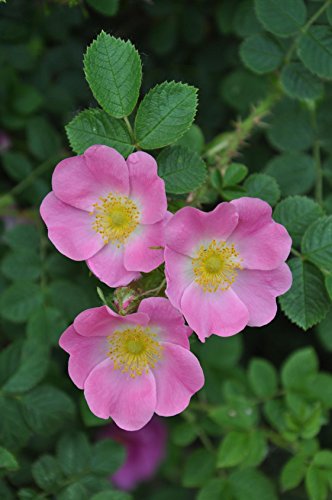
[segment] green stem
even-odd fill
[[[292,58],[294,52],[297,46],[299,39],[302,35],[306,33],[311,26],[324,12],[332,2],[332,0],[326,0],[326,1],[313,15],[301,29],[300,33],[294,40],[292,44],[285,57],[285,62],[286,64],[290,62]]]
[[[136,148],[137,149],[141,149],[137,146],[134,131],[128,118],[129,117],[123,117],[123,119],[127,128],[132,141],[132,143]]]

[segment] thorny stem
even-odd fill
[[[207,145],[204,154],[207,159],[212,159],[218,156],[218,164],[221,169],[229,163],[250,135],[255,127],[259,125],[264,117],[268,114],[273,105],[279,97],[279,92],[275,91],[270,94],[255,107],[252,110],[248,117],[243,120],[240,120],[236,123],[234,132],[227,132],[219,135]]]

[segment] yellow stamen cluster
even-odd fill
[[[150,368],[154,368],[156,364],[162,357],[162,347],[157,339],[157,335],[151,332],[150,328],[146,327],[136,326],[137,327],[128,328],[124,330],[118,330],[108,337],[109,345],[109,350],[108,354],[114,364],[114,369],[119,370],[124,373],[128,373],[132,379],[145,373],[148,373]]]
[[[91,214],[95,217],[92,227],[95,231],[101,235],[105,243],[117,243],[119,247],[136,228],[139,222],[139,218],[140,214],[136,204],[132,200],[125,196],[110,193],[105,197],[101,197],[100,202],[93,204],[94,210]]]
[[[220,289],[225,291],[234,283],[237,275],[237,269],[242,269],[241,263],[242,259],[239,258],[239,254],[236,250],[233,244],[227,244],[223,241],[213,240],[208,246],[201,245],[197,253],[196,257],[192,259],[192,264],[195,275],[195,281],[202,287],[205,292],[215,292]]]

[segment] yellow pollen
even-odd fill
[[[214,240],[207,246],[201,245],[196,256],[192,260],[192,264],[195,276],[195,281],[202,287],[205,292],[215,292],[219,289],[225,291],[234,283],[237,276],[237,269],[242,269],[241,263],[242,259],[239,258],[239,254],[236,250],[233,244],[228,244],[223,241]]]
[[[132,200],[125,196],[110,193],[105,197],[100,197],[100,202],[93,204],[94,210],[91,214],[95,217],[92,226],[95,231],[101,235],[105,243],[117,243],[118,246],[123,243],[135,229],[139,222],[139,218],[140,214],[136,204]]]
[[[137,326],[128,328],[124,330],[116,330],[113,334],[108,337],[109,345],[109,350],[108,355],[113,362],[115,370],[119,370],[124,373],[128,373],[132,379],[145,373],[149,373],[149,368],[154,368],[156,364],[162,357],[162,347],[158,341],[155,333],[151,332],[150,328],[146,327]]]

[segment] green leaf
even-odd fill
[[[249,112],[253,104],[257,103],[266,97],[270,87],[266,77],[257,75],[244,69],[237,69],[225,77],[221,82],[220,93],[223,99],[229,106],[242,113]]]
[[[17,282],[7,288],[3,293],[0,300],[0,314],[6,319],[16,323],[20,323],[26,321],[32,312],[42,305],[43,299],[40,287],[33,283],[21,281],[23,282]]]
[[[0,470],[3,469],[11,471],[16,470],[20,467],[15,457],[11,452],[6,449],[2,447],[0,447]]]
[[[326,289],[331,300],[332,302],[332,275],[328,275],[326,276],[325,277],[325,283]]]
[[[135,132],[136,138],[140,147],[147,150],[160,148],[168,145],[179,139],[189,128],[192,124],[196,113],[197,103],[197,88],[182,83],[170,82],[165,82],[152,88],[144,98],[138,109],[135,121]]]
[[[172,440],[176,446],[187,446],[191,444],[197,437],[197,432],[195,426],[186,421],[187,422],[181,422],[176,425],[172,430],[171,436]]]
[[[65,128],[71,148],[78,154],[82,154],[89,147],[95,144],[103,144],[114,148],[124,156],[128,156],[134,149],[130,135],[124,122],[113,118],[102,110],[98,109],[87,109],[78,114]]]
[[[274,71],[282,63],[283,54],[278,44],[266,35],[256,34],[244,40],[241,45],[240,50],[240,55],[244,65],[254,72],[260,74],[268,73]]]
[[[41,264],[40,259],[38,254],[32,250],[28,248],[8,253],[3,259],[1,263],[1,270],[4,275],[9,279],[13,281],[20,281],[22,280],[33,281],[38,279],[40,275],[41,271]]]
[[[194,151],[199,154],[203,151],[205,141],[203,133],[199,126],[193,124],[189,129],[174,145],[183,146],[189,149]]]
[[[228,488],[227,480],[223,478],[215,478],[211,480],[202,488],[197,497],[197,500],[219,500],[223,499],[228,500],[227,492]]]
[[[158,174],[165,182],[166,190],[168,193],[179,194],[187,193],[196,189],[202,185],[206,179],[207,171],[206,166],[204,162],[197,153],[183,146],[173,146],[162,151],[158,158]]]
[[[309,394],[314,400],[319,401],[327,408],[332,408],[332,377],[330,374],[322,372],[317,374],[311,378],[308,382],[307,390]]]
[[[229,480],[234,498],[236,500],[278,500],[274,487],[268,478],[261,472],[254,469],[249,468],[242,470],[237,470],[230,475]]]
[[[310,198],[302,196],[295,196],[293,197],[289,197],[281,201],[276,207],[274,211],[274,219],[278,222],[284,225],[292,238],[294,246],[299,246],[301,242],[303,235],[308,227],[316,220],[323,215],[323,211],[319,204]]]
[[[280,197],[280,190],[278,185],[275,179],[269,175],[258,173],[250,175],[244,182],[244,187],[246,190],[247,196],[251,197],[260,198],[267,202],[272,206],[276,204]]]
[[[256,16],[253,0],[242,0],[238,5],[235,13],[233,25],[235,34],[241,37],[245,37],[261,32],[262,28]]]
[[[83,483],[78,481],[73,483],[61,490],[61,491],[57,496],[57,500],[89,500],[89,495],[87,489]]]
[[[182,481],[183,485],[187,488],[203,486],[212,475],[214,471],[215,467],[215,458],[213,454],[204,449],[197,449],[191,453],[185,465],[184,471],[182,477]]]
[[[89,468],[92,450],[85,434],[77,432],[73,433],[64,434],[60,439],[57,446],[57,457],[62,470],[68,476],[74,476],[81,473]]]
[[[289,97],[301,100],[309,99],[311,100],[318,99],[323,93],[323,83],[311,73],[299,62],[294,62],[283,67],[280,78],[283,89]]]
[[[246,177],[248,173],[248,169],[245,165],[237,163],[231,163],[227,168],[223,177],[223,181],[222,182],[224,187],[234,186],[239,183]]]
[[[50,345],[57,345],[59,340],[60,335],[66,328],[67,324],[60,311],[52,307],[41,307],[30,316],[27,325],[27,334],[29,338],[35,337],[39,338],[42,333],[43,337],[43,342]]]
[[[302,239],[302,252],[305,254],[306,258],[323,270],[330,272],[332,264],[332,216],[326,216],[318,219],[309,226]]]
[[[327,351],[332,351],[332,310],[331,308],[327,315],[317,326],[317,332],[320,340],[322,344]]]
[[[226,405],[218,406],[209,412],[209,416],[222,428],[226,430],[230,428],[241,430],[249,430],[256,426],[258,421],[258,417],[257,404],[256,406],[250,401],[245,398],[239,398]]]
[[[14,450],[25,445],[29,437],[30,432],[22,416],[22,408],[19,402],[15,399],[3,396],[0,396],[0,413],[1,417],[0,422],[0,441],[3,446]]]
[[[132,496],[128,493],[123,491],[109,490],[105,491],[103,491],[99,492],[91,497],[91,500],[132,500]]]
[[[280,305],[287,317],[293,322],[305,330],[318,323],[324,318],[330,307],[330,303],[329,298],[325,290],[324,279],[320,271],[310,263],[298,258],[294,258],[289,261],[289,265],[291,269],[293,277],[293,283],[291,289],[284,295],[279,298]]]
[[[311,500],[326,500],[328,496],[328,486],[327,479],[322,471],[317,467],[313,465],[310,465],[307,471],[305,479],[305,484],[308,495]]]
[[[116,118],[121,118],[130,114],[133,110],[137,102],[141,85],[142,73],[141,62],[140,57],[137,51],[130,41],[124,41],[109,35],[102,31],[87,49],[84,58],[84,65],[85,75],[94,96],[102,108],[112,116]]]
[[[305,461],[305,457],[301,455],[297,455],[289,460],[284,466],[282,470],[280,479],[281,485],[283,491],[287,491],[296,488],[303,480],[307,469]]]
[[[268,446],[266,438],[264,432],[260,430],[254,430],[250,432],[248,442],[248,453],[245,459],[241,464],[241,468],[248,467],[256,467],[260,465],[266,457],[268,452]]]
[[[23,224],[18,224],[11,229],[6,232],[4,236],[4,240],[7,245],[14,250],[24,250],[26,246],[26,242],[29,241],[29,248],[35,250],[39,249],[40,240],[39,235],[37,229],[33,225]]]
[[[43,331],[38,331],[34,336],[27,338],[23,344],[21,355],[19,362],[17,371],[12,375],[2,389],[6,392],[15,394],[25,392],[31,389],[41,381],[45,375],[48,368],[49,358],[49,348],[47,340]]]
[[[330,450],[319,450],[315,455],[313,460],[313,464],[323,469],[331,470],[332,472],[332,451]]]
[[[270,126],[267,131],[267,135],[269,140],[273,146],[282,151],[303,151],[312,146],[315,136],[315,132],[313,127],[312,120],[309,110],[299,102],[288,98],[285,98],[273,108],[273,115]]]
[[[96,11],[103,15],[108,16],[113,16],[117,13],[119,6],[119,0],[87,0],[88,5],[89,5]]]
[[[23,414],[28,424],[36,434],[50,435],[56,432],[73,418],[75,414],[75,408],[72,401],[66,393],[55,387],[48,385],[41,385],[22,396]]]
[[[91,457],[91,468],[94,473],[102,475],[111,475],[117,471],[123,464],[125,459],[125,449],[123,445],[114,441],[113,439],[103,439],[94,445]]]
[[[304,65],[313,73],[322,78],[332,79],[332,30],[331,26],[312,26],[309,30],[302,35],[299,42],[297,53]]]
[[[27,143],[30,151],[38,160],[48,160],[52,156],[58,153],[61,145],[58,133],[48,120],[41,116],[37,116],[30,119],[27,126]]]
[[[292,0],[290,3],[289,0],[255,0],[256,11],[259,20],[263,25],[265,29],[276,35],[286,37],[297,33],[301,28],[305,22],[307,13],[305,3],[301,0]]]
[[[273,397],[276,393],[278,384],[277,381],[277,374],[276,370],[272,364],[262,359],[254,359],[250,362],[248,376],[250,385],[254,392],[258,397],[263,399]]]
[[[58,462],[53,456],[49,455],[42,455],[32,466],[32,474],[35,481],[39,487],[43,490],[47,491],[51,491],[57,488],[59,484],[63,481],[63,476]]]
[[[266,167],[265,172],[276,180],[281,190],[282,195],[285,196],[300,194],[305,194],[311,190],[315,182],[315,164],[313,158],[310,156],[302,153],[290,152],[272,158],[268,163]]]
[[[284,388],[300,391],[306,386],[309,378],[316,374],[318,367],[318,358],[312,347],[308,347],[299,350],[294,353],[287,359],[282,368],[281,373],[281,377]]]
[[[238,465],[244,461],[247,456],[249,451],[248,447],[249,439],[249,434],[244,432],[232,431],[226,435],[221,444],[218,451],[217,466],[223,468],[233,467]]]
[[[14,152],[10,151],[3,154],[2,159],[3,166],[7,174],[14,180],[19,181],[25,178],[32,170],[32,165],[30,161],[27,156],[20,152]]]

